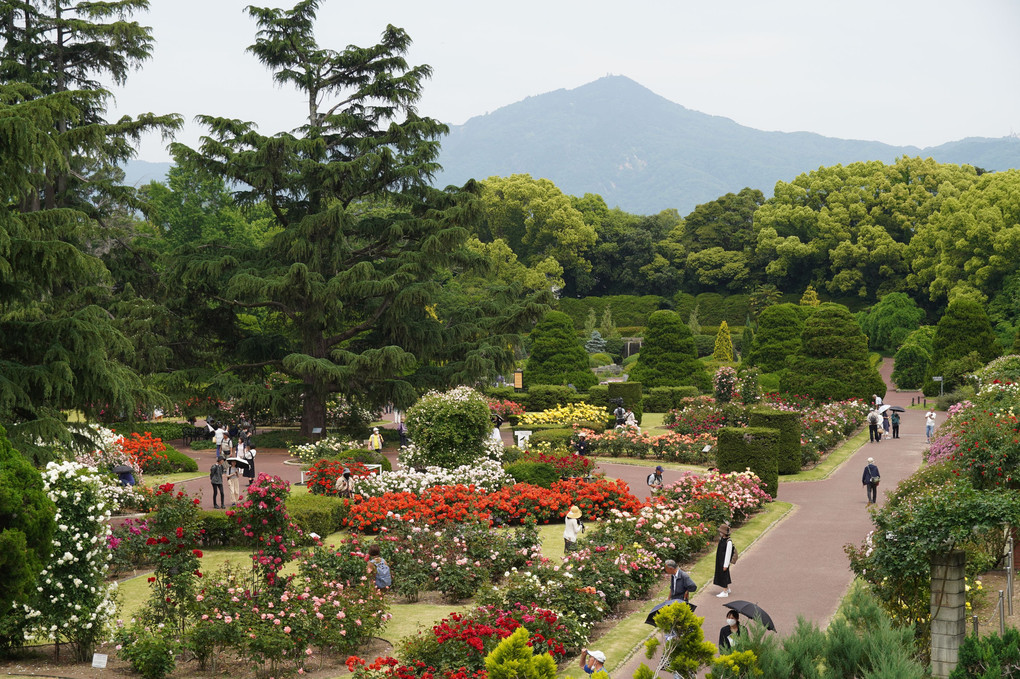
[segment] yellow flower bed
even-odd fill
[[[559,424],[570,426],[582,422],[602,422],[606,420],[608,415],[605,409],[601,407],[582,403],[577,404],[559,405],[554,408],[534,413],[527,413],[521,418],[520,423],[525,425],[540,424]]]

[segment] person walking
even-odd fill
[[[569,510],[565,518],[564,541],[564,552],[571,552],[576,551],[576,544],[579,533],[583,532],[584,528],[580,521],[581,515],[581,509],[575,505],[572,505]]]
[[[719,534],[713,583],[725,589],[715,596],[723,598],[730,596],[731,591],[730,585],[732,581],[730,568],[735,552],[734,546],[730,537],[730,526],[726,523],[721,523],[718,529]]]
[[[214,431],[213,436],[213,440],[216,446],[216,452],[217,456],[223,456],[223,443],[227,431],[224,425],[221,422]],[[229,453],[229,444],[227,447]]]
[[[402,448],[407,447],[408,444],[407,429],[406,425],[402,419],[397,426],[397,430],[400,440],[400,447]]]
[[[884,433],[883,436],[888,437],[891,435],[891,427],[890,414],[887,410],[883,415],[883,422],[882,424]]]
[[[927,442],[930,443],[935,431],[936,413],[933,405],[926,414],[925,416],[926,434]]]
[[[901,438],[899,436],[899,428],[901,420],[898,412],[893,411],[891,416],[892,434],[892,438],[895,439]]]
[[[231,495],[231,506],[235,506],[238,501],[240,496],[239,487],[239,481],[241,474],[240,470],[237,465],[236,461],[231,461],[227,470],[227,485]]]
[[[255,459],[257,452],[255,448],[246,448],[244,457],[242,458],[247,464],[243,472],[243,476],[248,479],[248,486],[252,485],[256,477],[255,468]]]
[[[226,469],[223,463],[221,455],[217,455],[215,462],[210,469],[210,479],[213,489],[213,495],[214,509],[221,509],[225,508],[223,481]],[[219,503],[217,506],[217,496],[219,496]]]
[[[874,458],[868,457],[868,464],[865,468],[862,477],[862,483],[866,489],[868,501],[866,506],[871,506],[877,502],[877,488],[880,482],[880,475],[878,467],[874,463]]]
[[[877,407],[873,407],[867,416],[867,420],[869,429],[869,442],[879,442],[880,440],[879,427],[880,417],[877,411]]]
[[[676,561],[670,559],[665,561],[665,572],[670,575],[670,599],[680,599],[689,603],[689,598],[692,593],[696,592],[697,587],[690,575],[678,567]]]
[[[376,452],[381,452],[383,445],[383,438],[379,432],[379,428],[375,427],[372,434],[369,439],[369,449]]]

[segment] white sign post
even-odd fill
[[[108,655],[97,653],[93,653],[92,667],[99,669],[104,669],[107,667]]]
[[[517,447],[524,448],[525,444],[530,438],[533,432],[532,430],[516,430],[514,433],[516,437],[517,441]]]

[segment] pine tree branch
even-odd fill
[[[361,323],[333,336],[326,339],[326,346],[331,347],[341,342],[348,340],[363,331],[371,327],[382,315],[388,308],[393,300],[392,296],[387,296],[380,305],[372,317]]]
[[[273,301],[243,303],[237,300],[230,300],[214,295],[209,296],[215,300],[230,305],[245,308],[273,308],[277,309],[285,315],[291,320],[296,320],[294,313],[285,305],[281,302]]]
[[[235,364],[227,367],[220,371],[220,374],[228,373],[236,370],[254,368],[259,368],[274,365],[282,365],[282,361],[277,359],[278,360],[270,360],[257,363],[241,364]]]

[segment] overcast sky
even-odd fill
[[[454,125],[532,95],[582,85],[608,74],[625,75],[678,104],[762,130],[809,131],[829,136],[926,147],[969,136],[1002,137],[1020,131],[1020,8],[1018,0],[866,0],[832,2],[827,0],[654,1],[554,0],[503,2],[448,0],[378,0],[374,1],[321,0],[318,35],[320,45],[338,49],[349,44],[373,45],[388,22],[405,29],[415,42],[408,58],[411,64],[429,63],[435,70],[418,111]],[[268,72],[244,49],[253,42],[255,27],[241,0],[151,0],[151,11],[137,18],[154,29],[154,56],[121,87],[113,88],[117,99],[113,114],[180,112],[188,121],[178,140],[194,146],[203,130],[191,120],[200,113],[255,121],[266,134],[299,126],[306,108],[293,90],[275,87]],[[137,157],[159,162],[170,158],[159,138],[144,141]]]

